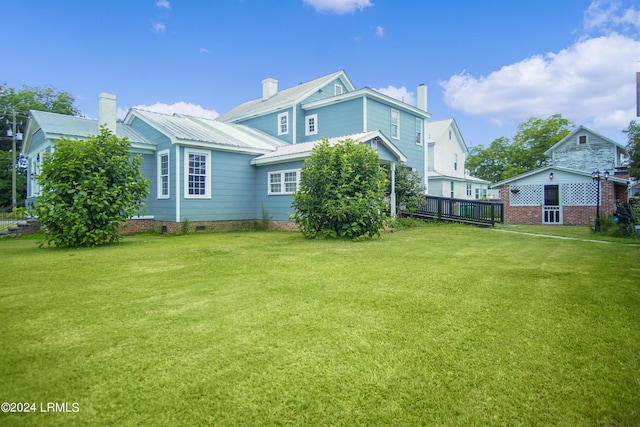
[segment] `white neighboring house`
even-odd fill
[[[428,195],[465,199],[480,199],[490,196],[488,188],[489,181],[471,176],[465,166],[466,158],[469,151],[454,118],[440,121],[428,122],[425,127],[425,134],[427,142],[427,160],[426,186]]]

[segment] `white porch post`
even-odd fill
[[[393,219],[396,215],[396,202],[395,183],[395,179],[396,163],[392,161],[391,166],[391,187],[390,210],[391,216]]]

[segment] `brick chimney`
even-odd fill
[[[423,84],[419,84],[417,88],[417,108],[426,112],[427,112],[427,86]]]
[[[267,78],[262,81],[262,101],[266,100],[270,98],[276,94],[278,89],[278,81],[272,78]]]
[[[98,121],[100,126],[106,126],[111,132],[115,134],[116,130],[116,95],[112,94],[104,93],[99,93],[98,117]]]

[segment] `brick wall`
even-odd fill
[[[500,188],[501,201],[504,206],[504,222],[510,224],[542,224],[542,206],[509,206],[509,186],[505,185]],[[562,206],[562,219],[564,225],[580,225],[587,226],[594,223],[596,215],[596,205],[591,206]],[[616,206],[616,185],[612,182],[605,182],[601,182],[602,188],[601,198],[602,202],[600,208],[601,214],[611,215],[615,212]]]
[[[176,234],[182,233],[184,224],[180,223],[165,221],[158,221],[151,219],[129,219],[121,227],[119,231],[122,234],[126,234],[140,232],[150,232]],[[190,233],[201,232],[217,232],[247,230],[255,229],[261,226],[260,221],[252,220],[231,220],[227,221],[197,221],[189,222],[188,227]],[[297,230],[295,223],[288,221],[268,221],[267,226],[270,229],[287,230]]]

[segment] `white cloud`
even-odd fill
[[[595,0],[589,6],[584,15],[584,26],[586,30],[598,30],[603,31],[606,35],[615,30],[620,31],[631,32],[631,33],[640,31],[640,10],[636,10],[631,7],[624,7],[619,0]]]
[[[504,67],[485,76],[476,77],[464,72],[439,83],[444,89],[445,102],[451,107],[468,114],[491,118],[495,123],[520,122],[533,116],[545,118],[558,112],[571,121],[600,129],[621,130],[635,117],[635,72],[636,62],[640,57],[640,41],[617,34],[596,38],[584,39],[557,53],[534,56]]]
[[[152,22],[152,28],[154,32],[161,32],[165,31],[166,27],[162,22]]]
[[[156,7],[161,8],[170,9],[170,2],[167,0],[157,0],[155,4]]]
[[[178,102],[171,104],[167,104],[158,102],[152,105],[137,105],[131,108],[171,115],[175,113],[180,114],[203,118],[214,119],[219,116],[219,113],[214,110],[207,110],[199,105],[185,102]],[[129,108],[117,108],[117,118],[124,118]]]
[[[210,50],[206,48],[200,48],[199,51],[201,54],[210,53]]]
[[[377,26],[376,29],[376,35],[380,37],[383,37],[384,35],[384,28],[380,26]]]
[[[415,97],[414,93],[407,91],[405,86],[397,88],[391,85],[386,88],[373,89],[381,93],[411,105],[415,105]]]
[[[345,14],[353,12],[357,10],[361,11],[368,7],[374,6],[373,5],[370,0],[303,0],[303,2],[310,5],[318,12],[332,12],[338,14]]]

